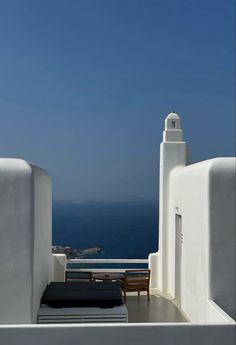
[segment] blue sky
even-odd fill
[[[53,177],[53,199],[114,198],[128,195],[152,198],[157,197],[158,189],[159,149],[165,117],[173,109],[181,116],[185,139],[189,144],[193,162],[219,156],[231,156],[235,154],[235,109],[234,99],[235,57],[234,52],[235,32],[234,1],[202,0],[76,0],[43,0],[39,1],[25,0],[0,0],[0,156],[24,158],[44,168]]]

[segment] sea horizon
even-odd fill
[[[73,200],[54,200],[52,217],[53,221],[53,246],[68,246],[79,251],[84,251],[83,258],[124,258],[133,259],[135,258],[146,259],[151,252],[156,252],[158,248],[158,202],[152,199],[132,197],[124,197],[120,198],[105,198],[95,198],[88,200],[78,198]],[[96,247],[101,249],[95,253],[85,250]]]

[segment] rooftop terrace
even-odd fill
[[[149,304],[147,301],[147,297],[144,295],[136,296],[138,295],[131,295],[127,297],[127,301],[126,303],[128,311],[128,323],[144,323],[167,322],[188,322],[183,315],[175,305],[173,302],[166,299],[158,295],[151,295]]]

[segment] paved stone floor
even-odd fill
[[[166,299],[157,295],[151,295],[149,303],[146,295],[141,295],[139,298],[138,295],[134,295],[130,296],[127,296],[127,302],[126,302],[128,310],[128,323],[155,322],[187,322],[185,318],[174,304],[173,302]]]

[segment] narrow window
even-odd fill
[[[172,121],[171,124],[172,128],[175,128],[175,121]]]

